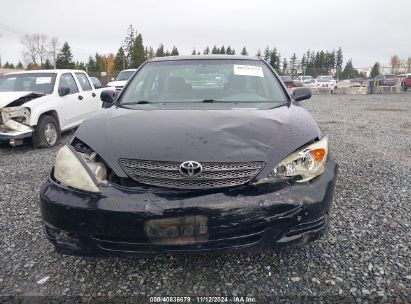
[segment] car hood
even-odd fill
[[[26,91],[21,91],[19,92],[0,92],[0,109],[7,106],[20,106],[26,102],[38,97],[44,96],[44,94],[36,92]],[[24,102],[19,102],[18,104],[14,105],[9,105],[12,103],[19,100],[19,99],[25,97],[29,97],[24,100]]]
[[[112,81],[108,83],[107,82],[107,86],[114,87],[124,87],[127,81],[128,80],[123,80],[125,81]]]
[[[248,161],[266,161],[266,166],[260,175],[268,174],[276,164],[289,154],[314,139],[322,137],[322,133],[310,114],[302,106],[290,105],[267,110],[248,109],[210,110],[132,110],[114,107],[100,112],[84,122],[79,128],[75,135],[99,154],[118,176],[127,177],[118,164],[119,158],[148,160],[171,161],[227,162]]]

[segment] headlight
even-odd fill
[[[328,141],[327,137],[321,138],[321,140],[307,146],[297,152],[291,154],[281,161],[267,177],[260,182],[272,181],[284,177],[292,177],[299,176],[302,178],[296,181],[299,182],[303,182],[308,181],[323,173],[325,169],[324,165],[327,159],[328,151]]]
[[[76,152],[67,145],[60,149],[57,155],[54,170],[54,176],[57,180],[66,185],[74,188],[92,192],[100,192],[98,184],[106,181],[107,174],[107,170],[104,164],[95,161],[96,154],[94,151],[91,155]]]

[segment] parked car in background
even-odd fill
[[[307,83],[308,83],[314,78],[311,76],[308,75],[304,76],[299,76],[295,79],[298,80],[304,84]]]
[[[328,75],[321,75],[317,77],[317,80],[327,80],[331,82],[333,85],[335,90],[337,87],[337,81],[332,77],[334,76]]]
[[[96,89],[85,72],[78,70],[37,70],[5,74],[0,80],[0,141],[7,141],[12,145],[22,144],[24,138],[32,138],[33,147],[47,147],[57,145],[61,132],[78,126],[84,120],[103,107],[100,98],[101,89]]]
[[[120,72],[115,79],[112,79],[112,81],[108,83],[107,84],[108,87],[113,87],[117,90],[115,91],[120,91],[125,85],[129,79],[134,73],[137,70],[135,69],[128,69]]]
[[[374,82],[374,86],[378,87],[381,86],[393,86],[397,84],[397,80],[395,75],[391,74],[386,74],[388,75],[379,75],[372,79],[372,82]]]
[[[359,87],[363,86],[363,85],[365,82],[365,80],[361,78],[357,78],[350,80],[351,82],[351,86],[354,87]]]
[[[288,81],[293,79],[292,78],[291,76],[280,76],[283,81],[287,81],[286,80]]]
[[[99,89],[103,87],[103,86],[100,81],[97,77],[90,77],[90,79],[93,84],[95,89]]]
[[[410,87],[411,89],[411,73],[409,74],[405,74],[403,78],[402,79],[401,84],[401,88],[405,91],[407,91]]]
[[[180,253],[203,253],[266,249],[293,243],[305,244],[321,237],[327,230],[337,174],[337,165],[328,151],[328,140],[311,115],[299,102],[312,97],[308,88],[297,88],[290,96],[273,69],[263,60],[253,57],[229,55],[198,56],[157,57],[146,62],[130,80],[117,98],[103,92],[101,96],[111,107],[86,120],[75,133],[73,140],[58,151],[54,167],[40,192],[40,208],[46,236],[61,254],[82,255]]]
[[[287,88],[289,93],[292,94],[295,88],[304,87],[304,86],[301,81],[297,80],[283,80],[283,81]]]
[[[333,94],[335,91],[334,83],[327,79],[313,79],[309,82],[304,84],[305,87],[314,88],[325,90],[329,90],[330,94]]]

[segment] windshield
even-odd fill
[[[147,103],[167,103],[198,102],[221,102],[270,103],[283,104],[287,100],[278,80],[273,73],[263,62],[247,60],[189,60],[151,62],[146,64],[131,81],[120,98],[121,105],[137,103],[143,101]]]
[[[121,71],[117,76],[115,80],[116,81],[122,81],[127,80],[132,76],[135,71]]]
[[[53,91],[56,77],[56,73],[25,73],[21,74],[15,74],[5,75],[0,78],[0,92],[10,92],[27,91],[31,91],[40,92],[46,94],[51,94]]]

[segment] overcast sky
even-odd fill
[[[67,1],[45,0],[2,0],[0,15],[0,53],[3,63],[8,60],[16,64],[22,57],[21,36],[26,33],[40,33],[58,37],[60,42],[68,41],[72,49],[76,61],[86,61],[90,54],[116,52],[120,46],[130,23],[142,34],[144,46],[149,45],[156,49],[161,42],[169,49],[176,45],[181,54],[190,54],[193,48],[203,50],[207,45],[211,46],[231,45],[239,53],[244,44],[253,56],[259,48],[264,49],[267,45],[278,48],[282,57],[290,57],[294,51],[299,58],[306,50],[337,49],[340,45],[344,52],[344,62],[352,57],[354,66],[361,67],[372,66],[376,60],[386,65],[392,55],[396,54],[403,59],[411,56],[411,0],[282,0],[256,0],[252,1],[232,0],[165,0],[147,1],[125,0],[100,1],[96,0],[73,0]]]

